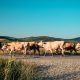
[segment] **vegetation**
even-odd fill
[[[76,56],[74,57],[71,56],[67,57],[48,57],[36,58],[38,59],[34,58],[28,58],[26,59],[25,57],[24,61],[19,61],[19,59],[16,60],[15,58],[9,59],[0,59],[0,80],[80,80],[80,57]]]
[[[38,75],[37,74],[37,65],[33,63],[29,63],[20,61],[16,61],[13,57],[13,59],[0,59],[0,80],[37,80]]]
[[[18,41],[24,42],[29,41],[42,41],[40,40],[45,41],[57,41],[55,40],[60,41],[61,40],[74,42],[80,41],[80,37],[72,39],[68,39],[56,38],[47,36],[43,36],[33,37],[21,38],[16,38],[5,36],[0,36],[0,38],[6,39],[1,41],[1,42],[5,43],[5,42]]]

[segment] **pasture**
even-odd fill
[[[16,55],[11,58],[10,55],[0,55],[0,58],[2,58],[3,59],[3,63],[2,64],[5,64],[5,61],[8,60],[10,61],[11,59],[11,63],[10,64],[14,63],[12,62],[17,62],[12,66],[10,67],[8,63],[7,67],[6,65],[4,69],[6,68],[8,70],[9,68],[9,70],[6,75],[8,77],[5,80],[15,80],[15,78],[14,74],[17,72],[18,73],[20,72],[19,76],[20,74],[23,76],[18,77],[16,80],[80,80],[80,55],[70,55],[60,56],[62,55],[47,56],[48,55],[44,56],[34,55],[35,56],[30,55],[24,56],[22,54],[20,55],[18,54]],[[13,79],[10,78],[10,73],[12,74],[13,78]],[[1,63],[1,59],[0,59],[0,63]],[[4,70],[3,74],[5,72]],[[16,70],[18,71],[13,71]],[[23,65],[23,69],[22,67]],[[19,78],[21,77],[21,79]],[[3,80],[5,79],[1,79]],[[33,67],[30,67],[31,66]],[[23,78],[24,77],[26,78]]]

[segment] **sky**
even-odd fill
[[[80,37],[80,0],[0,0],[0,36],[8,36],[12,37],[21,38],[32,36],[46,36],[62,38],[67,38],[65,39],[71,38]]]

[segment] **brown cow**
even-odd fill
[[[73,51],[76,52],[76,47],[74,43],[70,42],[65,42],[63,47],[66,52],[66,50],[70,51],[71,54]]]
[[[37,50],[40,56],[40,46],[35,42],[28,42],[26,46],[24,48],[24,53],[26,56],[27,52],[28,51],[29,51],[33,50],[35,55],[36,52]]]

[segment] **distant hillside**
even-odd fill
[[[0,36],[0,41],[2,42],[6,42],[17,41],[17,38],[15,38],[7,36]]]
[[[78,38],[68,39],[64,39],[64,41],[69,41],[76,42],[80,42],[80,37],[76,37]]]
[[[80,37],[78,37],[71,40],[78,41],[79,42],[80,41]]]
[[[6,36],[0,36],[0,38],[4,39],[13,40],[15,41],[17,39],[12,37]]]
[[[18,40],[27,41],[42,41],[40,40],[45,41],[51,41],[60,40],[64,40],[60,38],[49,37],[47,36],[40,36],[36,37],[32,37],[22,38]]]
[[[6,42],[7,40],[7,42],[12,41],[24,41],[22,42],[27,41],[42,41],[40,40],[45,41],[61,41],[59,40],[70,41],[75,42],[80,41],[80,37],[75,38],[71,39],[68,39],[58,38],[46,36],[31,37],[21,38],[17,38],[6,36],[0,36],[0,39],[2,39]]]

